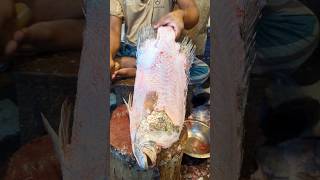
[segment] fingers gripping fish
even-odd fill
[[[129,112],[130,122],[130,131],[133,153],[140,167],[144,169],[148,168],[148,159],[150,160],[153,167],[156,163],[156,157],[162,148],[168,148],[179,139],[180,133],[182,129],[185,118],[186,96],[187,95],[189,70],[193,60],[195,48],[187,37],[180,43],[175,42],[175,33],[171,27],[159,27],[157,34],[151,26],[142,28],[139,34],[137,52],[137,68],[133,98],[130,94],[129,100],[126,104]]]

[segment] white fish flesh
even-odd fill
[[[195,47],[187,37],[180,43],[175,42],[175,33],[171,27],[161,27],[156,31],[150,26],[142,28],[139,34],[137,53],[137,69],[135,81],[133,98],[131,95],[128,103],[126,102],[128,108],[130,120],[130,131],[133,153],[140,167],[144,169],[148,168],[148,157],[151,162],[151,166],[155,165],[157,155],[162,148],[168,148],[179,139],[180,133],[182,129],[185,118],[186,106],[186,98],[188,86],[188,73],[193,60]]]

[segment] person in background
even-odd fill
[[[319,22],[317,16],[306,6],[300,0],[267,0],[267,3],[262,12],[262,16],[256,27],[256,46],[257,58],[251,72],[255,75],[261,76],[270,80],[265,91],[265,97],[262,101],[260,119],[262,120],[261,127],[267,140],[273,143],[277,143],[298,137],[312,126],[318,121],[319,100],[313,97],[318,97],[318,91],[314,89],[315,85],[319,83],[319,79],[312,82],[313,86],[306,86],[299,81],[294,74],[308,65],[309,69],[313,68],[318,71],[319,66],[311,67],[308,63],[314,60],[312,56],[315,51],[319,46]],[[314,78],[304,74],[302,78],[304,82],[309,81]],[[304,92],[301,88],[312,87],[312,91],[308,89],[309,94]]]
[[[177,40],[179,39],[183,30],[193,28],[197,23],[199,18],[199,14],[197,6],[194,0],[125,0],[111,0],[110,3],[110,67],[112,74],[112,79],[115,79],[123,77],[134,77],[136,70],[136,47],[138,32],[141,27],[148,25],[152,25],[156,28],[163,26],[170,26],[175,30]],[[201,84],[206,81],[209,75],[209,66],[196,57],[190,71],[191,84]],[[122,24],[125,24],[125,37],[124,42],[121,42],[121,38]],[[179,8],[174,9],[176,4]]]
[[[256,62],[253,68],[253,73],[259,75],[264,74],[268,74],[274,77],[288,77],[300,67],[312,54],[318,45],[319,37],[319,22],[316,15],[302,3],[298,0],[267,0],[267,3],[262,12],[262,17],[256,27],[256,47],[257,57]]]
[[[3,61],[15,53],[27,50],[36,51],[36,52],[41,51],[75,50],[81,50],[82,46],[82,34],[84,27],[84,22],[85,22],[82,9],[82,0],[65,0],[61,1],[47,0],[1,0],[0,5],[0,62],[3,63]]]
[[[71,50],[80,50],[82,46],[82,35],[84,27],[84,18],[81,0],[66,0],[57,2],[52,0],[2,0],[0,3],[0,29],[1,33],[0,50],[0,62],[3,63],[4,59],[18,52],[23,52],[26,50],[31,50],[31,52]],[[129,0],[111,0],[110,3],[110,24],[110,67],[113,72],[113,80],[116,77],[131,77],[135,75],[135,52],[136,38],[139,28],[147,24],[153,24],[155,28],[166,25],[173,27],[176,33],[177,40],[183,29],[190,29],[196,25],[199,17],[199,13],[194,0],[170,0],[166,1],[160,0]],[[209,67],[199,59],[195,59],[194,64],[191,70],[191,82],[195,84],[204,82],[209,77]],[[121,24],[124,22],[126,26],[126,42],[120,43]],[[23,8],[17,8],[17,3],[23,3]],[[175,4],[179,7],[174,10]]]

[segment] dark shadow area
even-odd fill
[[[301,159],[309,157],[307,152],[310,154],[315,153],[313,158],[320,158],[316,154],[317,150],[315,147],[319,142],[318,134],[314,134],[315,129],[319,123],[320,103],[318,99],[320,92],[317,88],[320,78],[320,46],[318,46],[309,58],[294,72],[290,76],[292,84],[286,84],[282,86],[294,89],[298,92],[306,92],[301,89],[309,88],[311,93],[305,94],[301,93],[297,97],[286,100],[276,105],[270,100],[270,87],[275,84],[274,77],[268,76],[251,76],[245,119],[244,123],[245,131],[243,149],[244,147],[244,157],[242,167],[241,176],[243,180],[257,180],[262,178],[259,173],[264,172],[265,168],[270,168],[269,175],[277,176],[280,172],[284,174],[289,174],[284,165],[287,163],[287,169],[297,163],[301,163],[301,171],[310,175],[309,178],[319,179],[311,174],[313,173],[306,168],[315,166],[310,163],[303,163],[293,158],[301,157]],[[320,2],[316,0],[300,0],[317,15],[319,20],[320,14]],[[268,162],[263,156],[270,157]],[[281,89],[277,89],[279,93],[281,95]],[[297,150],[299,146],[304,150]],[[288,94],[282,94],[283,98]],[[284,162],[285,157],[289,160]],[[314,172],[318,172],[316,169]]]

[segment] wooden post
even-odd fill
[[[213,172],[213,179],[225,180],[236,180],[240,178],[240,174],[242,162],[242,157],[243,149],[242,145],[243,137],[243,120],[247,94],[248,78],[255,55],[253,47],[254,43],[252,23],[256,21],[260,14],[260,10],[256,0],[250,1],[246,0],[242,1],[232,0],[213,0],[213,18],[213,51],[213,71],[211,79],[211,85],[213,85],[212,103],[213,111],[211,119],[214,119],[213,134],[213,154],[212,158]]]
[[[65,156],[66,165],[63,169],[63,177],[65,180],[82,179],[91,180],[89,179],[103,180],[107,179],[107,156],[109,151],[107,142],[108,138],[108,131],[107,114],[109,110],[108,104],[109,87],[108,89],[109,75],[107,70],[109,66],[107,59],[108,50],[107,46],[108,26],[107,15],[109,10],[108,1],[100,0],[87,0],[85,3],[86,28],[84,34],[84,41],[78,77],[78,81],[77,96],[75,108],[75,118],[72,129],[72,137],[69,151]]]

